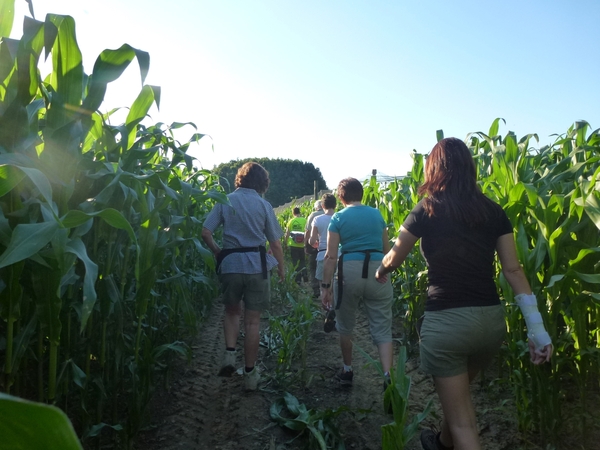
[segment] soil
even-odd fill
[[[258,391],[245,393],[243,376],[236,374],[229,378],[218,377],[224,342],[222,327],[223,310],[216,304],[193,345],[193,358],[191,364],[181,363],[174,370],[170,390],[156,393],[151,406],[151,425],[139,436],[137,449],[148,450],[194,449],[229,450],[289,450],[307,448],[307,437],[296,435],[285,430],[271,420],[269,411],[272,404],[283,395],[283,391],[269,375],[275,369],[276,355],[266,355],[265,348],[260,348],[259,363],[263,380]],[[335,331],[328,334],[323,331],[322,321],[316,320],[308,340],[307,370],[310,381],[306,387],[287,387],[290,392],[309,408],[321,410],[327,408],[335,409],[345,404],[350,410],[342,413],[334,420],[347,449],[382,449],[381,426],[393,421],[393,416],[384,413],[382,379],[355,347],[353,367],[355,373],[353,387],[341,387],[334,375],[341,365],[339,338]],[[472,395],[476,406],[478,422],[483,448],[490,450],[537,449],[541,447],[526,442],[518,432],[511,406],[510,393],[502,391],[502,385],[489,379],[484,382],[477,380],[472,386]],[[410,399],[411,420],[414,415],[421,413],[429,400],[433,399],[432,413],[421,423],[420,428],[439,426],[441,411],[431,379],[419,370],[418,351],[407,362],[407,372],[412,380]],[[361,311],[356,320],[355,343],[376,359],[378,353],[370,340],[366,318]],[[405,449],[421,449],[418,433]],[[401,339],[399,320],[395,320],[397,328],[395,338]],[[238,348],[243,348],[243,338],[239,337]],[[268,320],[263,318],[262,330],[268,325]],[[242,365],[241,354],[237,362]]]

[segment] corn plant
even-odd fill
[[[418,414],[409,422],[409,400],[411,384],[411,379],[406,373],[407,351],[405,346],[400,347],[395,368],[390,369],[389,378],[384,372],[381,363],[373,358],[361,348],[356,346],[367,360],[369,365],[373,366],[379,374],[385,385],[383,400],[384,412],[392,412],[394,421],[382,426],[382,450],[403,450],[418,432],[420,423],[430,414],[432,403],[431,398],[427,403],[422,412]]]
[[[216,290],[213,258],[198,240],[203,219],[215,201],[228,202],[212,173],[195,168],[187,150],[204,135],[196,133],[184,144],[176,140],[173,131],[185,126],[195,128],[194,123],[143,125],[151,106],[160,104],[160,88],[143,84],[149,69],[149,54],[126,44],[115,50],[104,50],[98,57],[90,75],[84,73],[72,17],[48,14],[44,21],[24,18],[24,35],[19,41],[3,37],[0,43],[0,316],[0,332],[5,336],[6,350],[1,355],[3,391],[61,406],[73,419],[77,430],[84,439],[100,435],[111,436],[115,445],[128,447],[145,420],[145,410],[160,375],[168,377],[169,361],[175,355],[190,356],[184,340],[193,335]],[[134,60],[141,73],[140,91],[122,124],[111,124],[113,112],[99,112],[108,84],[116,81]],[[43,54],[52,58],[52,71],[44,78],[37,67]],[[13,18],[4,13],[0,18],[2,35],[9,35]],[[11,10],[14,1],[4,0],[2,6]]]
[[[593,414],[587,393],[590,385],[598,387],[600,368],[600,248],[598,244],[600,224],[600,136],[598,130],[591,131],[588,122],[577,122],[555,140],[554,144],[538,149],[531,146],[538,138],[533,133],[519,139],[511,132],[501,137],[499,130],[502,119],[495,119],[487,133],[479,132],[468,135],[466,140],[475,159],[480,186],[484,193],[503,207],[514,227],[518,253],[555,346],[556,354],[550,366],[534,367],[528,362],[525,342],[526,336],[523,320],[513,301],[513,294],[497,266],[498,287],[505,302],[508,333],[503,359],[515,397],[519,426],[524,431],[538,431],[542,442],[556,446],[567,421],[562,413],[565,394],[573,390],[579,393],[578,413],[572,420],[576,433],[586,435],[589,419]],[[417,200],[416,191],[423,178],[423,155],[415,154],[414,166],[408,177],[385,186],[369,180],[364,184],[367,203],[379,209],[395,232]],[[408,337],[414,337],[414,325],[422,310],[426,292],[426,268],[417,248],[392,278],[396,300],[396,311],[405,316],[409,328]],[[564,379],[574,379],[574,385],[564,383]],[[440,129],[438,139],[444,135]]]
[[[81,450],[82,447],[67,416],[58,408],[49,405],[26,401],[0,392],[0,416],[4,417],[0,424],[0,433],[3,437],[3,445],[7,448],[22,448],[35,449],[42,448],[50,450]]]
[[[574,373],[579,387],[582,415],[579,421],[583,432],[586,427],[586,385],[590,382],[598,383],[598,340],[597,331],[599,277],[597,271],[600,259],[598,241],[600,193],[597,183],[600,139],[597,130],[588,135],[589,123],[577,122],[551,146],[538,150],[528,147],[535,135],[529,135],[519,140],[510,132],[504,139],[497,135],[497,120],[488,134],[476,133],[470,139],[473,151],[480,155],[478,169],[485,175],[482,185],[483,191],[503,206],[515,226],[519,255],[534,291],[538,297],[542,313],[559,352],[550,371],[543,368],[530,368],[517,361],[518,353],[513,351],[510,363],[514,368],[529,372],[528,384],[519,379],[516,385],[526,389],[532,398],[527,408],[520,408],[532,414],[535,427],[539,427],[543,439],[553,443],[558,439],[561,420],[559,399],[566,386],[559,381],[567,373]],[[509,309],[508,324],[512,337],[524,339],[520,317]],[[501,276],[500,283],[508,301],[512,303],[512,295]]]
[[[282,306],[285,312],[279,315],[269,312],[269,326],[263,333],[262,341],[266,344],[268,353],[275,353],[277,357],[277,364],[275,368],[275,378],[280,385],[287,386],[299,381],[304,387],[308,383],[306,370],[307,346],[311,328],[316,318],[320,316],[309,295],[300,293],[292,277],[288,276],[289,280],[287,284],[296,289],[297,295],[293,296],[287,291],[285,297],[287,304]],[[282,292],[285,286],[279,285],[277,289]]]
[[[316,410],[308,409],[305,405],[300,403],[297,398],[286,391],[283,397],[275,401],[270,408],[270,416],[277,424],[294,432],[298,433],[297,438],[308,433],[308,448],[324,450],[331,449],[344,450],[345,446],[338,430],[334,423],[334,419],[343,412],[349,410],[345,405],[335,409]]]

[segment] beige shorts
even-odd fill
[[[420,345],[421,369],[425,372],[437,377],[449,377],[458,375],[466,372],[471,368],[484,369],[498,352],[506,333],[504,310],[500,304],[495,306],[453,308],[439,311],[426,311],[420,334]]]
[[[369,277],[363,280],[362,275],[363,261],[344,261],[344,280],[342,301],[340,306],[337,297],[337,276],[334,280],[334,295],[336,306],[336,317],[337,323],[336,328],[341,335],[352,335],[356,320],[356,312],[361,302],[369,322],[369,330],[373,341],[376,345],[393,341],[391,328],[392,322],[393,288],[389,277],[386,283],[382,284],[375,279],[374,274],[381,262],[372,260],[369,264]]]

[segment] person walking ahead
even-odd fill
[[[304,241],[306,222],[306,218],[301,216],[299,207],[293,207],[293,213],[294,217],[287,224],[286,238],[290,251],[292,264],[297,272],[295,279],[296,283],[300,283],[301,280],[308,282],[308,277],[305,265]]]
[[[481,450],[475,414],[468,385],[497,353],[506,334],[504,315],[495,284],[495,252],[499,257],[503,274],[514,292],[516,301],[523,313],[528,328],[530,357],[534,365],[549,361],[552,351],[551,339],[545,329],[537,306],[537,302],[517,257],[512,225],[501,207],[486,197],[478,188],[474,161],[465,143],[455,138],[446,138],[435,145],[426,160],[424,184],[419,188],[419,195],[427,194],[411,212],[401,227],[399,235],[392,249],[383,259],[375,275],[379,282],[388,283],[388,273],[402,264],[417,240],[421,239],[421,250],[428,265],[428,294],[420,337],[421,369],[432,375],[444,414],[441,432],[436,434],[431,430],[423,430],[420,441],[425,450]]]
[[[358,305],[362,300],[369,323],[372,339],[377,346],[383,370],[387,375],[392,364],[393,354],[391,325],[392,317],[393,290],[390,281],[380,284],[374,278],[374,274],[383,256],[390,248],[386,224],[380,212],[372,207],[362,204],[363,190],[362,184],[355,178],[346,178],[339,182],[337,193],[345,209],[333,214],[328,227],[327,246],[323,273],[321,301],[325,309],[330,310],[334,303],[334,291],[337,323],[336,328],[340,335],[340,344],[344,366],[337,375],[341,385],[350,386],[353,381],[352,354],[353,346],[352,339]],[[332,290],[336,259],[338,262],[336,290]],[[338,259],[338,247],[341,243],[341,255]]]
[[[320,280],[316,280],[317,258],[318,249],[311,245],[310,245],[309,241],[311,234],[313,220],[324,213],[321,200],[316,200],[314,204],[314,211],[308,216],[306,224],[304,241],[305,245],[305,253],[309,262],[307,263],[309,280],[313,291],[313,297],[317,299],[320,295]]]
[[[257,390],[260,376],[255,366],[258,354],[260,336],[259,331],[261,313],[270,305],[270,271],[276,264],[279,277],[282,281],[285,277],[283,258],[283,252],[280,240],[283,233],[271,205],[259,195],[267,191],[270,182],[267,170],[257,163],[250,162],[245,164],[238,170],[235,181],[236,190],[227,196],[231,205],[216,204],[206,218],[202,232],[202,238],[217,258],[217,269],[225,308],[224,329],[226,347],[219,376],[231,376],[235,370],[236,354],[236,345],[242,311],[241,302],[244,301],[244,335],[245,384],[246,390]],[[221,224],[223,228],[223,248],[218,247],[213,238],[213,233]],[[272,255],[266,252],[265,241],[269,242]]]
[[[309,241],[310,246],[317,246],[318,251],[317,258],[317,267],[315,273],[315,277],[320,284],[323,278],[323,274],[325,255],[327,248],[327,243],[328,227],[335,210],[337,202],[334,195],[330,194],[324,194],[322,198],[322,204],[324,213],[316,217],[312,223]]]

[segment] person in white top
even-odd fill
[[[323,278],[324,259],[327,248],[327,238],[328,226],[335,211],[336,205],[337,204],[335,196],[331,194],[324,194],[321,200],[321,204],[323,208],[324,214],[315,217],[311,225],[311,231],[309,241],[310,246],[318,246],[317,261],[317,265],[315,277],[320,283]]]
[[[320,295],[320,282],[315,278],[317,264],[316,259],[317,253],[317,249],[309,244],[310,237],[313,219],[323,214],[323,208],[322,210],[321,200],[316,200],[314,204],[314,211],[309,216],[306,223],[304,243],[305,241],[305,254],[307,255],[308,263],[307,262],[310,283],[313,291],[313,297],[317,299]]]

